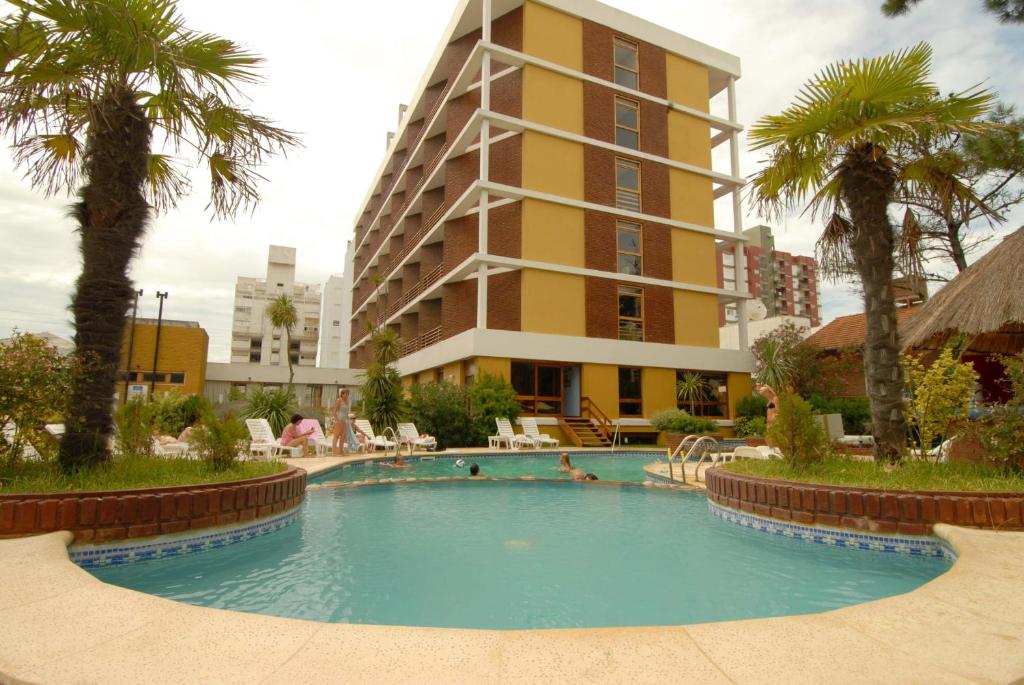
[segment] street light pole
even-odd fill
[[[127,356],[125,366],[124,389],[124,402],[128,402],[128,392],[129,380],[128,375],[131,371],[132,360],[135,332],[138,303],[139,297],[143,295],[143,290],[139,289],[135,291],[134,303],[132,313],[131,326]]]
[[[152,400],[155,390],[155,382],[161,330],[162,324],[162,313],[164,301],[168,296],[168,292],[158,292],[156,294],[159,300],[159,306],[157,327],[154,351],[153,365],[151,375],[149,396]]]

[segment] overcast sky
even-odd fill
[[[395,128],[399,103],[408,101],[455,7],[457,0],[393,0],[384,4],[293,0],[284,4],[267,0],[179,0],[179,9],[192,28],[226,36],[267,57],[265,84],[247,89],[254,110],[301,134],[304,147],[264,167],[263,201],[254,214],[239,216],[232,222],[211,221],[205,210],[207,178],[193,173],[193,195],[173,211],[154,219],[131,275],[145,293],[140,303],[140,316],[156,316],[156,290],[169,290],[165,317],[199,321],[211,335],[210,360],[228,361],[234,281],[238,275],[263,276],[269,243],[297,247],[297,280],[316,284],[342,269],[345,244],[352,234],[353,219],[382,160],[387,132]],[[784,109],[800,85],[822,66],[834,60],[888,52],[926,39],[934,46],[934,78],[945,93],[983,82],[1007,102],[1024,106],[1024,27],[1003,27],[981,10],[982,0],[925,0],[909,17],[893,20],[879,16],[880,0],[717,0],[610,0],[610,4],[741,57],[743,75],[738,87],[740,121],[749,127],[758,117]],[[0,229],[3,233],[0,268],[0,337],[15,329],[72,335],[67,306],[80,263],[73,223],[67,217],[67,197],[45,198],[22,178],[5,146],[0,155]],[[819,230],[804,218],[794,217],[775,226],[777,249],[810,255]],[[860,310],[859,300],[844,286],[824,286],[824,319]],[[758,158],[743,151],[742,170],[748,176],[757,170]],[[1004,233],[1024,222],[1019,210],[999,232]],[[746,224],[762,223],[751,213]],[[0,14],[11,8],[0,0]]]

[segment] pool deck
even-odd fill
[[[969,530],[937,524],[935,532],[956,547],[960,558],[950,571],[911,593],[820,614],[672,627],[497,631],[330,624],[195,607],[103,583],[69,561],[66,546],[72,538],[67,532],[0,541],[0,683],[305,683],[309,682],[582,683],[763,683],[883,683],[1009,683],[1024,677],[1024,534]]]

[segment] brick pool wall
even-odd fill
[[[780,520],[885,533],[897,533],[917,535],[930,533],[935,522],[979,528],[1006,530],[1024,530],[1024,493],[898,491],[825,485],[755,478],[714,468],[706,472],[707,496],[717,504],[733,509]]]
[[[248,480],[176,487],[98,492],[0,495],[0,538],[36,535],[61,530],[71,530],[76,544],[93,543],[174,533],[244,523],[286,511],[300,504],[305,496],[306,474],[304,470],[292,467],[280,473]]]

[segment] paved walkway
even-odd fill
[[[329,624],[195,607],[102,583],[67,559],[68,532],[0,541],[0,683],[432,683],[766,683],[1008,683],[1024,677],[1024,534],[972,531],[941,525],[935,531],[955,545],[961,557],[951,571],[911,593],[816,615],[657,628],[488,631]]]

